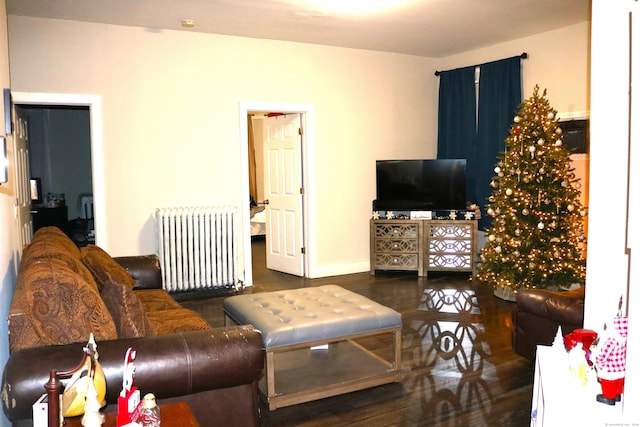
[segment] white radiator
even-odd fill
[[[232,207],[187,207],[183,208],[156,208],[157,249],[161,264],[164,290],[174,292],[226,288],[238,288],[239,284],[237,270],[237,245],[235,236],[236,208]]]

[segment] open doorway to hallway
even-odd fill
[[[32,195],[30,212],[34,234],[40,227],[55,226],[61,229],[79,246],[95,243],[93,221],[93,207],[91,154],[90,115],[89,106],[39,105],[19,104],[15,106],[17,115],[26,116],[28,131],[28,163],[31,182],[36,185],[36,194]]]
[[[310,214],[314,188],[312,166],[309,161],[313,151],[313,108],[308,105],[299,105],[272,103],[240,103],[240,113],[242,150],[241,157],[243,170],[242,199],[244,204],[241,209],[243,220],[243,245],[245,284],[250,286],[253,282],[251,248],[252,242],[251,223],[252,219],[250,202],[253,197],[257,207],[263,206],[264,215],[265,255],[267,268],[303,277],[308,277],[310,264],[308,254],[314,242],[310,241],[308,230],[314,219]],[[262,156],[262,177],[264,188],[262,196],[251,196],[249,174],[249,140],[250,124],[256,116],[261,116],[263,143],[260,152]],[[277,261],[273,262],[274,253]],[[279,262],[284,261],[288,266]]]
[[[303,231],[304,215],[303,210],[304,186],[302,176],[302,114],[297,112],[251,112],[247,118],[248,128],[248,158],[251,228],[252,242],[264,237],[266,250],[265,257],[267,268],[273,270],[303,277],[304,240]]]
[[[12,92],[13,104],[25,108],[39,108],[52,110],[60,108],[66,111],[74,111],[88,116],[88,120],[85,124],[89,129],[89,144],[83,148],[89,151],[88,157],[88,161],[85,165],[90,172],[86,172],[86,176],[92,177],[87,191],[71,190],[71,194],[67,196],[68,190],[62,191],[58,185],[59,180],[51,178],[52,186],[43,188],[44,198],[48,193],[57,194],[57,201],[61,198],[64,191],[65,204],[70,203],[68,217],[90,215],[94,218],[93,227],[96,244],[106,246],[104,202],[104,168],[102,152],[103,139],[102,120],[102,103],[100,95]],[[81,193],[91,193],[93,208],[81,204],[79,213],[77,203],[79,198],[86,201],[86,198],[79,197]],[[72,160],[75,153],[69,153],[67,147],[59,151],[56,155],[66,156],[66,161]],[[66,164],[65,167],[70,168],[66,173],[75,176],[77,167]],[[30,222],[30,216],[20,215],[20,225]],[[47,168],[41,168],[41,171],[51,170],[51,166]],[[52,196],[52,200],[56,200],[56,196]]]

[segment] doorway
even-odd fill
[[[253,283],[251,218],[249,180],[248,119],[250,114],[266,114],[276,111],[288,115],[298,115],[300,119],[300,125],[304,130],[301,140],[301,154],[297,160],[304,188],[304,195],[300,212],[300,219],[302,241],[298,249],[302,254],[301,277],[310,277],[313,262],[311,256],[313,245],[313,237],[309,232],[315,221],[310,208],[313,204],[314,197],[313,192],[314,185],[312,169],[312,165],[308,160],[312,158],[313,146],[313,108],[309,105],[270,103],[240,103],[240,127],[242,182],[242,205],[240,211],[242,216],[243,236],[243,251],[244,285],[250,287]]]
[[[40,228],[47,226],[57,226],[79,246],[95,243],[93,236],[92,182],[89,107],[84,106],[35,105],[15,104],[16,116],[23,116],[28,124],[28,157],[30,180],[37,187],[36,196],[32,194],[30,210],[34,234]]]
[[[92,216],[96,219],[93,223],[94,234],[94,242],[99,245],[105,245],[104,182],[102,147],[102,120],[101,97],[96,95],[78,95],[12,92],[14,105],[33,110],[60,109],[71,111],[83,111],[88,112],[90,143],[88,172],[91,176],[90,190],[83,193],[91,192],[92,200]],[[69,210],[73,209],[72,217],[77,214],[79,191],[72,197],[77,200],[69,200]],[[62,196],[62,191],[49,186],[49,192],[56,195],[59,200]],[[31,219],[20,217],[21,224]],[[40,171],[48,169],[43,167]],[[48,191],[44,188],[43,192]]]

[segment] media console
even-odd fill
[[[386,220],[372,219],[370,223],[370,272],[373,276],[377,270],[417,271],[419,276],[427,277],[428,271],[469,271],[474,278],[476,272],[477,244],[477,220],[417,220],[395,219]]]

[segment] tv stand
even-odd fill
[[[404,220],[400,219],[384,220],[371,219],[370,224],[370,272],[373,276],[377,270],[418,271],[418,276],[427,277],[428,271],[469,271],[474,278],[476,272],[477,244],[477,220]]]

